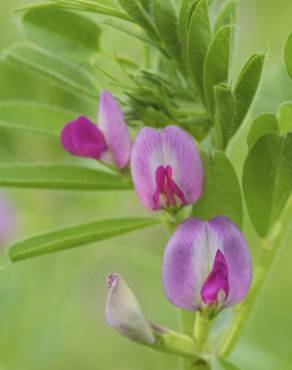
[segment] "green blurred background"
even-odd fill
[[[160,283],[160,268],[162,252],[167,239],[166,233],[159,227],[95,245],[8,266],[0,270],[0,370],[104,370],[163,370],[176,368],[175,358],[140,347],[115,334],[104,322],[103,313],[106,294],[105,280],[107,273],[112,271],[121,273],[137,295],[148,317],[154,322],[175,328],[177,324],[177,312],[164,297]],[[257,305],[238,346],[232,357],[242,370],[292,370],[292,281],[291,271],[292,257],[292,230],[264,292]],[[253,114],[265,111],[275,111],[281,102],[292,98],[292,84],[286,75],[283,64],[283,46],[286,38],[292,30],[292,0],[240,0],[237,47],[234,59],[234,75],[236,75],[246,59],[252,52],[268,50],[268,58],[262,84],[258,95]],[[52,228],[97,218],[115,216],[148,214],[142,208],[133,194],[57,193],[42,191],[14,191],[8,193],[17,209],[18,229],[15,239]],[[32,86],[30,73],[0,62],[0,99],[35,99],[53,104],[62,100],[69,108],[75,104],[74,97],[41,78],[35,78]],[[58,143],[27,134],[11,134],[2,129],[0,133],[0,161],[42,161],[66,158]],[[25,4],[24,0],[0,0],[0,49],[23,39],[17,18],[12,12],[15,7]],[[139,58],[139,52],[134,41],[128,37],[107,31],[104,39],[113,51],[121,51]],[[245,154],[245,129],[241,131],[233,142],[229,151],[233,162],[239,173]],[[256,259],[256,238],[246,221],[246,231],[252,253]],[[221,321],[228,320],[229,312],[225,312]],[[95,111],[96,107],[86,107],[87,111]],[[246,123],[246,128],[252,119],[251,114]]]

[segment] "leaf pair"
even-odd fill
[[[285,103],[280,109],[277,116],[270,114],[264,114],[256,118],[251,127],[248,137],[249,152],[244,166],[243,179],[243,187],[249,213],[252,221],[257,231],[261,237],[266,237],[273,226],[278,220],[292,192],[292,103]]]
[[[216,105],[215,120],[216,143],[218,148],[225,149],[231,139],[240,127],[246,116],[257,92],[263,68],[265,56],[260,54],[256,54],[251,57],[244,67],[235,87],[233,92],[230,87],[225,84],[221,84],[215,87],[215,101]]]
[[[236,1],[228,1],[224,3],[220,11],[213,27],[212,27],[209,15],[209,4],[208,0],[204,0],[194,1],[186,0],[182,2],[180,17],[180,32],[182,44],[186,46],[185,56],[186,58],[186,65],[189,67],[191,76],[208,108],[212,114],[214,111],[214,87],[220,83],[227,82],[229,73],[232,48],[232,34],[233,26],[232,26],[236,11]]]
[[[244,67],[240,75],[237,83],[234,89],[228,86],[233,44],[233,23],[236,13],[236,1],[229,1],[224,3],[215,22],[214,28],[215,32],[213,36],[209,13],[208,0],[203,0],[192,2],[187,0],[182,3],[181,14],[181,34],[187,34],[186,54],[187,56],[187,65],[189,66],[191,75],[206,106],[211,116],[214,117],[216,146],[220,149],[224,150],[230,140],[239,128],[245,117],[251,105],[257,90],[262,72],[264,60],[264,55],[253,55]]]

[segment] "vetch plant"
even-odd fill
[[[0,127],[31,132],[58,140],[70,163],[29,163],[0,166],[0,185],[4,187],[37,188],[68,191],[135,191],[141,203],[149,212],[149,217],[125,217],[97,220],[44,233],[13,244],[8,251],[12,262],[85,245],[157,225],[164,226],[170,235],[162,260],[162,286],[169,301],[180,313],[180,332],[148,321],[135,295],[119,274],[110,274],[108,278],[109,291],[105,311],[106,322],[120,334],[137,343],[173,355],[173,369],[177,366],[177,356],[184,370],[221,369],[244,369],[241,363],[232,364],[229,358],[241,335],[275,263],[275,258],[291,225],[292,157],[292,103],[284,103],[277,114],[262,114],[252,122],[245,145],[247,152],[243,167],[235,170],[228,149],[246,119],[259,87],[265,58],[264,54],[253,54],[244,65],[238,77],[231,75],[237,4],[236,0],[227,0],[218,8],[216,1],[200,0],[118,0],[110,4],[89,0],[54,0],[26,6],[18,11],[23,30],[32,44],[16,45],[4,51],[3,57],[7,63],[54,83],[58,92],[60,87],[71,97],[50,105],[24,101],[0,102]],[[101,42],[106,28],[132,36],[143,52],[138,61],[126,55],[112,54]],[[285,60],[288,72],[292,76],[292,44],[290,36],[285,47]],[[219,336],[214,334],[216,323],[222,316],[222,310],[229,310],[231,319],[225,321]],[[245,221],[249,218],[257,236],[257,242],[250,242]],[[256,257],[252,263],[248,246],[256,250]],[[99,110],[97,122],[95,118],[98,98]]]

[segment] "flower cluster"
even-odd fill
[[[204,187],[204,172],[198,148],[190,135],[177,127],[169,126],[161,130],[144,128],[139,131],[132,146],[129,132],[121,110],[110,92],[103,92],[101,96],[99,109],[98,126],[85,117],[80,117],[66,125],[62,131],[61,140],[64,149],[73,155],[91,158],[111,165],[120,170],[130,165],[132,178],[135,189],[142,204],[151,211],[162,210],[177,210],[186,205],[192,205],[202,196]],[[162,282],[165,293],[169,301],[182,310],[192,311],[212,309],[217,313],[222,309],[237,304],[247,295],[251,282],[251,263],[249,251],[245,239],[236,225],[223,215],[219,215],[208,221],[192,218],[187,219],[179,225],[167,244],[163,257]],[[152,327],[145,318],[135,296],[119,275],[111,274],[108,279],[109,292],[106,308],[106,322],[121,334],[135,341],[150,344],[156,341]]]

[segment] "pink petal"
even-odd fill
[[[221,235],[224,256],[228,267],[228,278],[230,290],[227,298],[222,305],[224,308],[238,303],[244,299],[250,287],[252,279],[252,272],[251,257],[244,237],[235,224],[233,223],[226,217],[220,216],[222,217],[217,217],[210,221],[210,224],[213,230],[219,235]]]
[[[157,192],[157,188],[155,178],[157,169],[162,165],[166,169],[171,166],[172,178],[169,182],[171,189],[180,199],[184,199],[186,204],[193,204],[202,194],[203,189],[204,175],[200,156],[192,137],[178,127],[173,126],[169,126],[160,131],[155,129],[147,128],[141,129],[137,136],[132,150],[131,165],[133,181],[139,197],[144,206],[152,210],[158,207],[153,201],[153,197]]]
[[[85,117],[81,116],[74,121],[68,123],[63,129],[61,135],[61,141],[64,149],[72,154],[77,156],[86,157],[94,159],[99,160],[107,149],[103,134],[90,120]]]
[[[110,92],[102,92],[100,99],[98,126],[103,133],[105,137],[106,142],[109,149],[117,166],[121,169],[125,167],[128,163],[130,158],[131,150],[131,142],[129,130],[124,120],[123,114],[120,108],[114,98]]]
[[[73,155],[77,156],[81,156],[82,155],[79,149],[74,145],[72,136],[73,132],[73,127],[75,123],[75,121],[73,121],[66,124],[61,133],[61,142],[65,150]]]
[[[216,304],[218,301],[218,299],[225,301],[229,294],[229,290],[228,269],[226,261],[224,255],[219,248],[216,253],[214,262],[212,270],[203,285],[201,291],[201,295],[202,299],[205,304]]]

